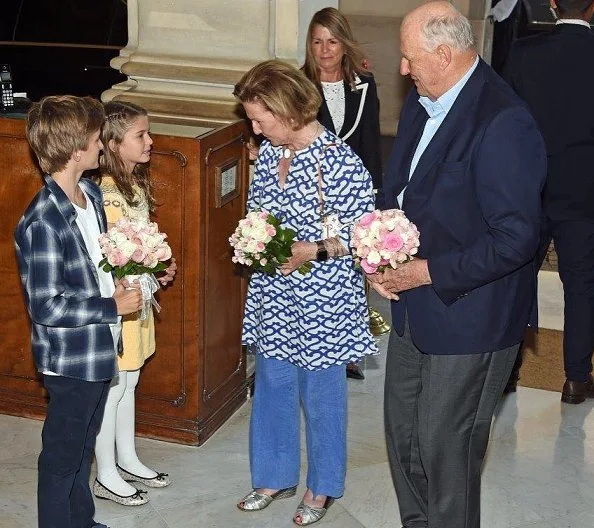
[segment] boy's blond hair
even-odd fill
[[[80,150],[86,150],[90,136],[102,127],[104,120],[104,114],[103,105],[98,101],[90,97],[80,97],[68,95],[61,96],[47,96],[31,106],[27,118],[27,136],[30,146],[37,156],[39,165],[44,172],[50,174],[63,170],[74,152]]]

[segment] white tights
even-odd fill
[[[118,463],[124,470],[144,478],[153,478],[158,474],[141,463],[136,453],[135,442],[135,389],[138,382],[140,369],[133,371],[120,371],[119,376],[114,378],[111,383],[107,399],[101,428],[97,436],[95,452],[97,464],[97,478],[106,488],[119,495],[128,496],[136,492],[135,488],[121,478],[117,472],[115,458],[116,446]]]

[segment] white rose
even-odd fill
[[[375,265],[380,263],[381,261],[381,256],[379,252],[375,250],[371,250],[373,251],[370,251],[367,257],[367,260],[369,264]]]

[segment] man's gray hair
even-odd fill
[[[470,49],[475,49],[476,44],[471,25],[468,19],[456,10],[451,14],[436,16],[429,18],[422,31],[428,51],[432,51],[442,44],[448,45],[460,51],[466,51]]]

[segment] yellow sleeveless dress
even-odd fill
[[[129,371],[140,369],[144,363],[155,351],[155,332],[153,311],[150,310],[147,319],[140,321],[138,313],[123,316],[122,323],[122,330],[123,352],[118,358],[118,369]],[[101,189],[103,193],[103,201],[108,224],[115,224],[121,217],[127,217],[131,219],[149,221],[149,206],[143,191],[139,187],[134,188],[138,203],[137,207],[129,206],[115,184],[114,180],[110,177],[104,176],[101,183]]]

